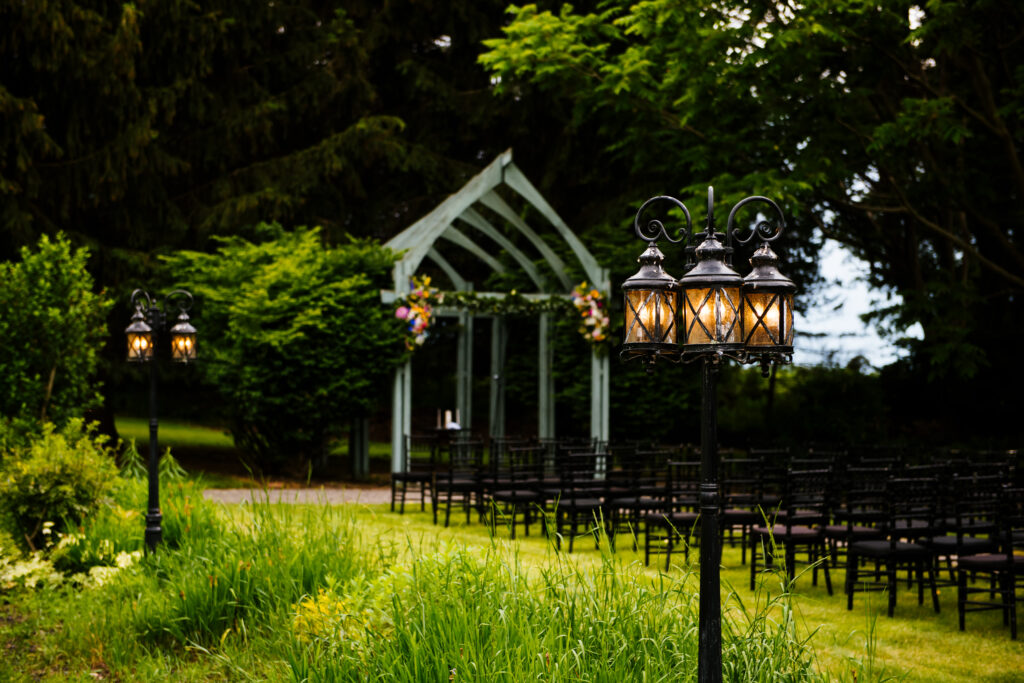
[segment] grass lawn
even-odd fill
[[[834,596],[828,596],[821,574],[818,587],[811,586],[811,574],[799,577],[795,586],[795,615],[801,634],[812,637],[811,643],[820,665],[835,678],[851,676],[857,668],[860,680],[866,680],[865,669],[911,682],[930,683],[951,682],[1024,682],[1024,641],[1012,641],[998,611],[967,614],[967,631],[958,631],[955,587],[940,587],[940,614],[935,614],[926,590],[925,605],[917,605],[917,589],[907,590],[902,584],[894,619],[886,616],[886,596],[881,593],[857,593],[852,611],[847,611],[842,585],[845,572],[840,568],[832,571]],[[493,543],[485,526],[474,521],[466,527],[463,516],[448,529],[433,526],[429,512],[400,515],[390,512],[386,506],[362,506],[360,525],[383,538],[408,538],[411,545],[459,542],[482,551]],[[757,598],[749,589],[749,566],[740,563],[740,549],[727,546],[723,549],[723,606],[728,610],[753,605]],[[514,541],[518,556],[528,565],[539,568],[551,563],[556,553],[544,539],[536,535]],[[604,555],[588,540],[578,540],[570,561],[585,566],[600,566]],[[643,538],[636,554],[630,548],[616,552],[616,561],[626,564],[643,562]],[[765,574],[765,585],[779,593],[778,578]],[[694,552],[689,559],[696,579],[698,556]],[[660,573],[658,569],[643,570],[654,581]],[[673,563],[683,561],[682,555],[673,553]],[[507,530],[499,530],[499,538],[507,538]],[[670,574],[679,575],[683,570],[675,567]]]
[[[161,453],[169,447],[176,458],[185,463],[191,476],[200,478],[208,488],[237,488],[257,485],[254,479],[246,473],[239,463],[232,436],[222,429],[168,419],[158,421],[158,443]],[[126,442],[134,439],[138,451],[144,455],[148,452],[149,434],[149,418],[117,417],[115,423],[120,437]]]
[[[208,488],[260,487],[260,482],[253,478],[241,464],[231,435],[224,429],[170,419],[160,419],[157,439],[161,450],[170,447],[174,456],[184,463],[190,474],[201,477]],[[140,452],[145,453],[149,438],[149,418],[117,417],[115,422],[121,438],[126,441],[134,439]],[[390,470],[391,446],[389,442],[371,442],[369,446],[371,463],[371,483],[387,485]],[[331,451],[332,459],[338,459],[330,468],[325,478],[344,480],[348,477],[347,469],[340,461],[348,456],[348,440],[340,439]],[[303,476],[287,483],[294,485],[305,483]]]
[[[193,446],[198,447],[234,449],[233,438],[225,430],[168,419],[160,419],[158,426],[158,437],[161,447]],[[135,439],[139,447],[149,442],[149,418],[127,417],[117,417],[115,421],[118,432],[125,441]]]
[[[492,537],[481,523],[434,527],[429,512],[391,513],[386,505],[214,505],[202,502],[193,482],[165,488],[165,548],[98,587],[0,594],[0,651],[0,680],[83,681],[101,679],[151,681],[262,680],[694,680],[697,576],[695,552],[689,565],[666,572],[642,567],[642,558],[621,541],[618,553],[595,549],[590,538],[578,540],[574,554],[558,553],[534,528],[532,537],[510,541],[505,528]],[[1012,641],[997,612],[971,614],[965,634],[957,630],[955,590],[943,588],[941,615],[917,604],[916,591],[901,591],[895,618],[887,618],[883,594],[858,594],[853,611],[846,611],[841,569],[833,572],[834,596],[802,575],[787,599],[778,574],[763,574],[758,592],[748,590],[749,575],[736,548],[724,548],[723,593],[726,666],[742,664],[745,681],[807,680],[807,666],[825,681],[1024,681],[1024,643]],[[105,536],[127,549],[141,537],[140,515],[120,511],[85,532],[91,546],[102,550]],[[140,485],[128,507],[141,509],[145,486]]]
[[[0,551],[0,645],[0,681],[133,680],[595,680],[693,680],[698,552],[687,561],[677,552],[671,571],[643,567],[642,556],[621,539],[617,553],[595,548],[591,538],[578,539],[574,554],[557,553],[535,526],[531,537],[511,541],[502,526],[494,538],[476,518],[468,526],[457,513],[450,528],[434,526],[429,512],[392,513],[386,505],[216,505],[201,501],[199,487],[252,486],[253,480],[202,466],[238,459],[229,435],[218,429],[168,420],[160,423],[160,446],[193,457],[191,482],[161,482],[166,546],[120,573],[109,564],[115,553],[140,549],[146,484],[138,480],[120,492],[118,504],[83,524],[76,558],[107,557],[97,580],[81,579],[33,591],[17,591],[17,578]],[[916,592],[901,585],[895,619],[886,616],[885,594],[857,594],[852,611],[846,611],[842,569],[832,570],[833,596],[803,573],[789,590],[777,573],[763,573],[754,592],[737,546],[723,552],[724,661],[752,681],[808,680],[808,667],[826,681],[997,682],[1024,681],[1024,641],[1012,641],[998,611],[968,614],[966,633],[958,631],[955,587],[941,587],[941,614],[917,603]],[[150,432],[146,419],[118,418],[119,433],[144,448]],[[390,444],[373,443],[370,456],[386,463]]]

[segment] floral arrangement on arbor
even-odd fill
[[[405,341],[408,350],[414,350],[417,346],[421,346],[426,340],[432,317],[432,305],[442,304],[444,300],[444,294],[435,288],[431,287],[431,280],[430,276],[414,277],[410,281],[410,293],[402,302],[395,312],[395,317],[406,321],[408,334]]]
[[[589,343],[596,344],[606,340],[610,324],[610,319],[606,311],[604,299],[600,292],[585,281],[575,287],[571,294],[571,299],[582,319],[579,331]]]

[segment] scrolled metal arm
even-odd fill
[[[688,242],[692,229],[692,220],[690,212],[680,200],[670,196],[661,195],[650,198],[639,209],[634,220],[634,229],[637,236],[644,241],[651,243],[663,239],[670,243]],[[678,239],[671,239],[663,223],[657,219],[653,219],[646,224],[649,230],[653,231],[652,235],[647,234],[641,226],[641,217],[645,210],[652,204],[661,201],[669,202],[682,210],[686,220],[686,227],[685,234]]]
[[[179,311],[184,313],[190,310],[194,302],[193,295],[186,290],[178,289],[169,293],[165,296],[165,300],[169,303],[173,300],[171,299],[176,297],[179,301],[175,304],[179,310]]]
[[[141,300],[144,299],[146,303],[145,309],[147,310],[153,307],[153,301],[150,296],[145,290],[140,289],[136,289],[131,293],[130,306],[133,308],[141,308]]]
[[[735,238],[738,244],[744,245],[751,241],[755,236],[759,237],[764,244],[775,240],[782,234],[785,224],[783,212],[776,202],[764,196],[750,196],[737,203],[730,212],[727,223],[727,234]],[[739,209],[748,204],[758,202],[767,204],[774,209],[778,217],[778,222],[774,225],[767,221],[759,221],[745,238],[740,239],[740,230],[733,227],[735,217]]]
[[[181,313],[187,312],[191,309],[194,302],[193,295],[186,290],[178,289],[170,292],[164,297],[164,301],[169,304],[173,303]],[[150,312],[155,309],[159,310],[159,302],[153,299],[149,293],[142,289],[135,289],[132,293],[130,301],[131,308],[140,309]]]

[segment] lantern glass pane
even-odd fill
[[[783,346],[792,346],[794,341],[793,312],[793,303],[794,295],[791,293],[781,295],[783,312],[782,317],[783,327],[781,331],[780,340]]]
[[[748,292],[744,294],[743,322],[746,337],[745,344],[751,347],[791,346],[793,342],[793,328],[792,293]]]
[[[171,344],[172,350],[172,360],[182,362],[195,359],[195,340],[193,335],[187,334],[179,334],[173,336]]]
[[[686,338],[684,343],[688,345],[696,344],[700,345],[720,343],[739,343],[741,339],[739,320],[740,287],[714,287],[712,288],[695,288],[684,290],[684,309],[686,324]]]
[[[748,292],[744,295],[743,326],[746,336],[745,345],[756,347],[775,346],[781,344],[780,329],[783,320],[781,310],[782,302],[779,294],[770,292],[760,292],[752,293]]]
[[[151,333],[127,333],[128,353],[128,360],[133,361],[143,361],[151,358],[153,351],[152,337]]]
[[[659,343],[676,344],[677,328],[675,324],[676,292],[660,290],[631,290],[626,292],[626,332],[625,343]]]

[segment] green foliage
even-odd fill
[[[396,256],[370,241],[354,240],[341,247],[323,248],[320,229],[300,229],[288,234],[276,226],[263,226],[275,239],[256,244],[239,238],[224,239],[215,254],[184,252],[166,258],[169,268],[190,288],[198,302],[195,320],[202,320],[202,362],[197,365],[210,385],[221,393],[236,443],[248,453],[259,467],[273,469],[288,465],[303,465],[324,455],[330,441],[347,427],[347,417],[371,411],[392,368],[404,358],[401,325],[380,302],[379,293]]]
[[[36,420],[61,424],[94,405],[98,399],[97,386],[91,382],[97,368],[99,351],[106,336],[105,316],[112,304],[103,294],[95,294],[93,279],[86,268],[89,254],[85,248],[73,249],[68,239],[60,233],[54,240],[42,235],[35,248],[22,248],[20,263],[0,263],[0,337],[5,340],[0,349],[0,415],[18,421]]]
[[[95,434],[93,426],[85,427],[80,419],[72,419],[58,432],[52,424],[44,425],[42,433],[25,451],[8,454],[0,469],[0,517],[9,527],[13,535],[33,550],[55,542],[59,533],[80,523],[83,518],[97,509],[118,486],[117,467],[105,436]]]
[[[917,3],[906,0],[877,3],[818,1],[800,4],[728,2],[683,11],[675,0],[608,0],[595,11],[564,6],[557,14],[532,5],[514,7],[503,37],[489,40],[482,64],[501,79],[500,89],[513,98],[536,88],[572,105],[571,131],[595,134],[607,162],[628,164],[638,192],[655,177],[662,191],[700,197],[710,182],[726,205],[749,193],[780,199],[790,227],[782,243],[787,270],[807,284],[820,237],[837,239],[870,264],[872,285],[902,295],[902,304],[873,316],[896,336],[914,322],[923,325],[925,340],[913,348],[938,376],[977,377],[1002,352],[1001,339],[1023,332],[1024,246],[1018,226],[1023,220],[1024,166],[1020,153],[1024,118],[1024,43],[1016,39],[1024,25],[1024,8],[1011,1]],[[942,296],[952,288],[961,293],[954,301]]]

